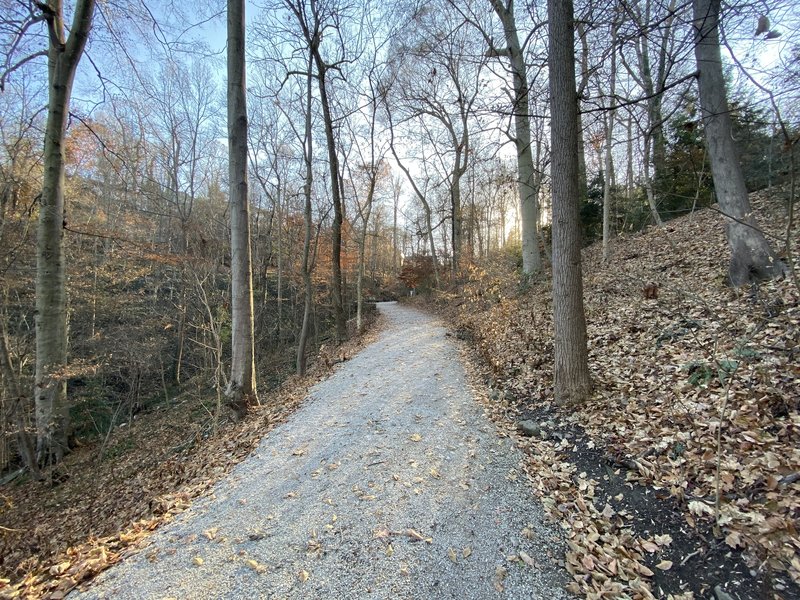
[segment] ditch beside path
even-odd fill
[[[520,454],[508,439],[501,439],[473,395],[455,345],[437,318],[397,303],[378,304],[387,324],[377,341],[346,362],[328,379],[313,387],[302,407],[289,420],[264,437],[258,448],[204,498],[152,536],[147,547],[99,576],[84,594],[73,593],[70,598],[224,598],[437,599],[480,600],[492,598],[556,599],[569,597],[563,590],[567,575],[557,564],[563,553],[562,542],[524,482]]]

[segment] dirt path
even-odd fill
[[[496,598],[564,598],[565,573],[555,564],[562,555],[561,543],[523,482],[519,455],[508,440],[501,440],[470,392],[457,351],[438,321],[413,309],[391,303],[379,305],[388,322],[378,341],[347,362],[330,378],[311,389],[310,397],[291,419],[264,438],[256,451],[217,486],[213,495],[198,502],[151,538],[151,545],[99,577],[84,598],[456,598],[460,600]]]

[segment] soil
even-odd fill
[[[668,571],[661,571],[655,567],[657,560],[652,557],[647,563],[654,573],[653,588],[661,597],[692,591],[699,598],[714,598],[715,590],[720,589],[734,599],[800,598],[800,588],[781,573],[753,573],[744,562],[740,552],[731,549],[720,539],[716,539],[710,527],[700,523],[695,529],[687,524],[681,506],[666,492],[626,481],[627,466],[624,459],[611,456],[603,449],[589,447],[589,440],[580,428],[567,422],[551,409],[542,407],[537,409],[523,408],[519,418],[545,424],[542,430],[556,439],[566,438],[570,443],[564,453],[567,460],[575,465],[578,473],[583,472],[596,481],[595,496],[599,505],[608,504],[619,514],[625,515],[625,526],[641,537],[669,534],[674,542],[657,558],[671,560],[674,566]]]

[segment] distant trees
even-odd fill
[[[524,53],[525,49],[520,42],[516,22],[514,0],[491,0],[492,7],[500,20],[502,25],[506,46],[500,47],[491,40],[492,44],[488,51],[491,56],[506,57],[509,61],[514,92],[513,97],[512,111],[515,127],[514,141],[517,153],[518,179],[521,212],[523,273],[529,274],[541,271],[542,263],[539,248],[539,195],[542,179],[541,174],[534,168],[533,149],[534,141],[531,136],[530,113],[530,88],[527,66]]]
[[[471,27],[466,26],[463,19],[447,10],[445,3],[437,7],[433,4],[417,7],[403,14],[404,22],[403,33],[395,38],[393,47],[391,93],[390,104],[393,115],[394,136],[397,140],[396,126],[400,120],[415,130],[419,143],[427,147],[432,159],[426,168],[435,171],[448,203],[447,219],[450,225],[449,240],[452,273],[458,273],[464,253],[464,204],[463,181],[471,161],[476,160],[476,134],[474,130],[479,128],[477,113],[486,83],[484,72],[486,63],[485,50]],[[418,183],[415,190],[422,190]]]

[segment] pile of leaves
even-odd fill
[[[594,494],[600,479],[578,470],[576,436],[584,441],[584,450],[600,449],[613,477],[619,477],[632,490],[641,487],[680,508],[684,527],[700,535],[707,533],[732,556],[741,555],[751,573],[769,582],[776,573],[792,586],[800,583],[800,539],[795,528],[800,510],[800,292],[791,277],[736,290],[725,285],[728,253],[721,215],[712,208],[614,241],[612,259],[604,265],[599,244],[588,248],[582,254],[590,361],[595,388],[591,402],[565,411],[552,404],[552,302],[548,276],[520,286],[518,273],[500,263],[474,270],[457,297],[445,296],[446,314],[478,354],[494,387],[486,399],[490,411],[528,453],[527,471],[544,504],[566,532],[568,547],[564,565],[574,577],[569,590],[592,598],[622,594],[645,599],[658,594],[659,574],[672,575],[691,558],[676,548],[670,535],[634,531],[631,515],[606,494]],[[758,219],[776,248],[786,240],[786,203],[763,196],[752,198]],[[577,431],[575,435],[521,437],[517,431],[518,420],[533,416],[545,430]],[[676,590],[665,596],[691,598],[693,592]],[[779,583],[770,592],[779,598],[785,586]],[[800,253],[797,242],[792,240],[794,257]]]
[[[101,457],[100,444],[77,448],[58,467],[55,485],[29,480],[13,482],[0,490],[0,598],[58,599],[137,549],[152,531],[189,507],[193,499],[203,494],[251,452],[265,434],[287,419],[301,403],[311,386],[329,374],[331,362],[319,359],[306,377],[291,376],[243,420],[214,419],[215,398],[209,389],[186,391],[170,405],[138,418],[113,432]],[[373,324],[364,335],[337,348],[337,358],[344,360],[375,339],[380,325]]]

